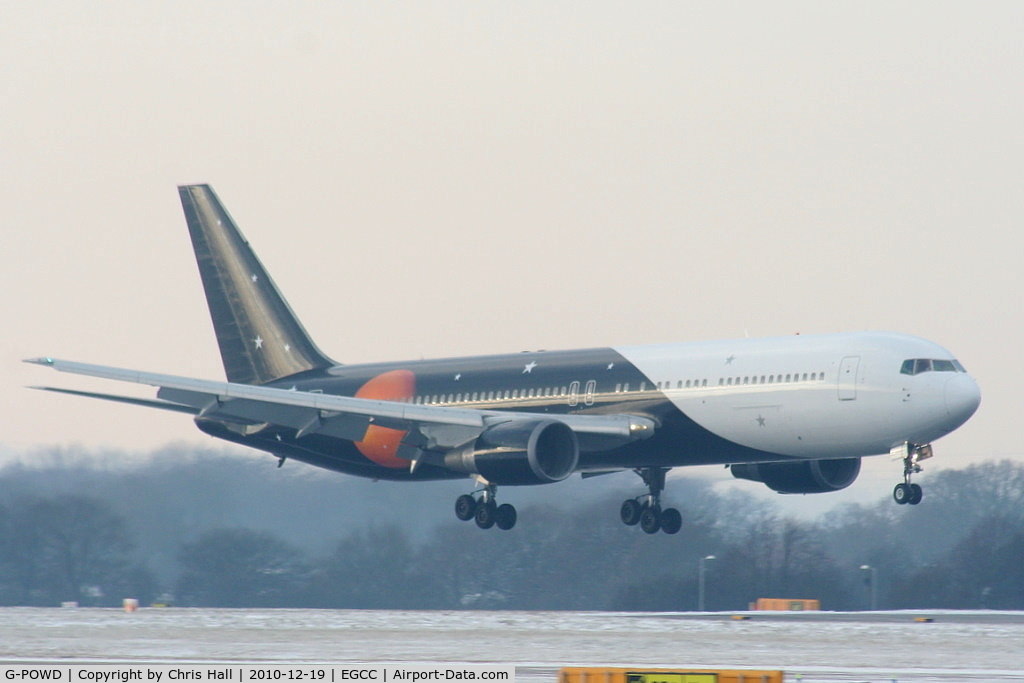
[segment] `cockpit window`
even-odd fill
[[[900,372],[903,374],[914,375],[932,371],[941,372],[967,372],[957,360],[931,359],[907,359],[902,363]]]

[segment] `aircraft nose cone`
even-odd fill
[[[981,398],[980,389],[974,379],[965,374],[958,374],[949,378],[945,385],[945,402],[948,415],[960,425],[967,421],[975,412],[980,404]]]

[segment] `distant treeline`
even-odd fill
[[[718,494],[699,479],[673,479],[671,501],[685,517],[681,534],[648,536],[616,519],[623,492],[601,487],[584,501],[520,505],[520,523],[512,532],[482,531],[454,519],[450,504],[467,483],[420,486],[378,484],[327,474],[301,466],[276,473],[266,459],[166,450],[133,467],[49,456],[43,464],[0,469],[0,605],[117,605],[126,597],[185,606],[446,609],[696,610],[699,560],[705,557],[706,609],[740,610],[759,597],[818,598],[825,610],[869,609],[874,576],[879,609],[916,608],[1024,609],[1024,466],[1009,462],[991,462],[928,476],[926,500],[919,506],[897,506],[890,500],[843,506],[812,522],[784,516],[778,504],[738,492]]]

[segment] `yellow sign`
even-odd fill
[[[718,675],[713,673],[656,672],[628,672],[626,675],[626,683],[718,683]]]

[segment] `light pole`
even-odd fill
[[[699,559],[698,586],[698,611],[702,612],[705,611],[705,574],[706,572],[705,561],[712,561],[716,559],[715,555],[708,555]]]
[[[867,573],[864,580],[869,583],[870,589],[870,603],[872,611],[877,611],[877,568],[865,564],[860,567],[860,570]]]

